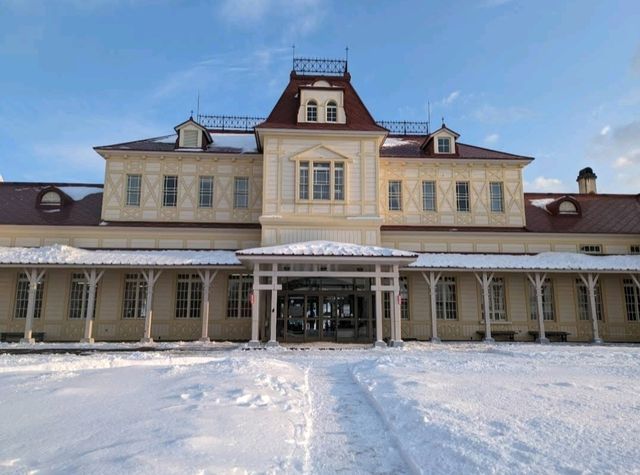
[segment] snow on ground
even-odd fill
[[[640,346],[537,345],[531,344],[441,344],[411,343],[403,349],[372,350],[349,346],[342,351],[322,351],[317,344],[304,352],[301,346],[270,351],[243,351],[231,345],[210,345],[219,352],[193,351],[186,345],[164,352],[96,353],[85,356],[61,355],[0,355],[0,473],[215,473],[580,473],[585,472],[640,473],[637,442],[640,438]]]

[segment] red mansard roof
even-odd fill
[[[387,130],[377,124],[351,84],[349,74],[342,76],[319,76],[299,75],[292,72],[287,86],[266,120],[255,128],[260,129],[270,128],[275,129],[289,129],[357,131],[364,131],[387,132]],[[344,105],[346,120],[346,124],[330,123],[298,123],[297,119],[299,107],[300,87],[311,86],[314,82],[320,80],[326,81],[334,88],[341,88],[344,92]]]

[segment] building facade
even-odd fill
[[[559,338],[571,341],[640,341],[640,196],[597,194],[595,174],[588,168],[579,172],[579,193],[555,194],[524,193],[522,171],[534,158],[463,144],[458,133],[444,125],[432,132],[422,123],[376,123],[357,93],[345,68],[326,74],[295,71],[267,119],[203,116],[180,123],[172,135],[94,148],[105,161],[104,184],[0,183],[0,332],[4,340],[91,341],[239,340],[253,344],[308,341],[361,342],[401,344],[405,339],[466,340],[501,338],[524,340]]]

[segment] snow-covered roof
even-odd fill
[[[235,266],[241,264],[233,251],[209,250],[89,250],[56,244],[49,246],[29,248],[21,247],[0,247],[0,265],[57,265],[80,266],[115,266],[166,267],[221,266]]]
[[[375,246],[366,246],[349,243],[344,243],[318,240],[305,242],[241,250],[235,253],[239,256],[315,256],[340,257],[385,257],[408,258],[416,258],[418,254],[411,252]]]
[[[461,254],[447,253],[421,254],[416,261],[409,265],[409,269],[443,269],[486,270],[577,271],[588,272],[604,271],[615,272],[640,272],[640,255],[619,255],[597,256],[578,253],[552,252],[546,252],[535,255],[483,254]]]

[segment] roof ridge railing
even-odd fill
[[[246,116],[224,115],[215,115],[199,114],[197,118],[199,124],[208,129],[238,131],[245,131],[252,132],[255,126],[267,119],[263,117]]]
[[[376,121],[377,125],[388,129],[391,134],[396,135],[429,135],[429,121]]]
[[[296,74],[303,75],[315,75],[338,76],[343,76],[347,74],[348,68],[348,61],[346,60],[314,58],[305,58],[293,57],[293,70]]]

